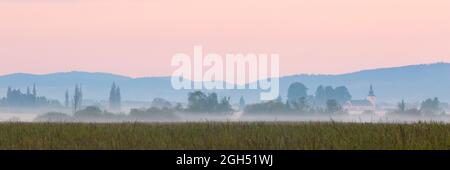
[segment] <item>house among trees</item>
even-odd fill
[[[368,96],[363,100],[348,100],[348,101],[344,103],[343,108],[348,111],[358,111],[362,112],[367,111],[375,111],[376,109],[376,96],[373,89],[372,85],[371,84]]]

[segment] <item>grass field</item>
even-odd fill
[[[319,123],[315,122],[307,123],[211,123],[118,123],[114,124],[64,123],[0,123],[0,149],[450,149],[450,124],[432,123],[398,124],[342,123]]]

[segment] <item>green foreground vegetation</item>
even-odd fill
[[[0,123],[0,149],[220,149],[356,149],[450,149],[450,124],[436,123],[396,124],[362,123],[309,122],[304,123],[276,122],[256,122],[252,123],[236,122],[207,122],[203,123],[96,123]]]

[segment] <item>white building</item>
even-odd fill
[[[374,93],[372,85],[371,84],[368,96],[363,100],[350,100],[344,103],[343,108],[348,111],[357,111],[361,112],[368,111],[375,111],[376,107],[376,97]]]

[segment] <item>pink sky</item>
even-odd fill
[[[0,0],[0,75],[18,72],[42,74],[46,73],[77,70],[96,72],[108,72],[135,77],[169,75],[176,69],[170,66],[170,60],[175,53],[193,53],[193,45],[202,45],[205,52],[226,53],[280,53],[281,74],[313,73],[337,74],[372,68],[396,66],[444,61],[450,63],[450,1],[446,0],[297,0],[225,0],[221,1],[203,0],[21,0]]]

